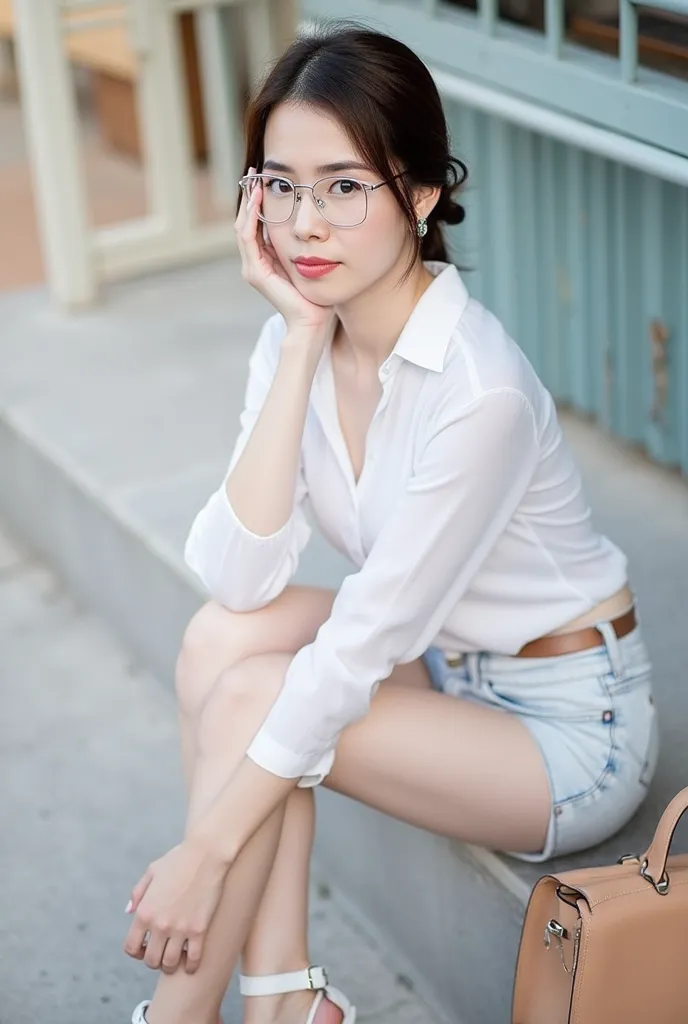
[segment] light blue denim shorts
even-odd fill
[[[544,850],[531,853],[502,851],[523,861],[538,862],[591,847],[613,835],[630,819],[642,803],[657,765],[659,740],[649,657],[639,627],[619,640],[608,622],[597,625],[605,640],[601,646],[573,654],[531,659],[483,653],[464,654],[457,668],[448,665],[444,651],[433,646],[422,656],[435,690],[490,706],[502,708],[519,717],[538,743],[548,774],[552,796],[552,812]]]

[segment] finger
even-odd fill
[[[260,190],[260,185],[256,184],[253,188],[247,202],[245,216],[243,222],[241,233],[244,240],[251,237],[251,233],[254,231],[253,222],[258,200],[258,194]]]
[[[145,964],[151,969],[158,969],[160,968],[168,939],[167,933],[160,929],[154,928],[150,934],[143,959]]]
[[[241,188],[241,199],[235,223],[235,228],[238,230],[243,227],[245,221],[247,208],[250,196],[248,188]],[[247,174],[253,174],[256,170],[252,167],[249,167]]]
[[[261,256],[258,239],[258,225],[262,223],[258,217],[258,209],[261,201],[262,191],[260,184],[258,184],[253,193],[247,211],[247,219],[242,234],[242,240],[249,260],[258,261]]]
[[[249,194],[248,189],[243,190],[242,201],[237,219],[235,223],[235,230],[237,243],[242,262],[242,269],[246,270],[247,264],[247,255],[243,237],[248,220],[249,222],[251,204],[253,193]],[[250,173],[253,173],[253,168],[250,168]]]
[[[184,943],[184,937],[180,934],[171,936],[168,940],[163,954],[161,967],[164,973],[173,973],[179,968],[182,958]]]
[[[187,943],[186,960],[186,964],[185,969],[187,974],[194,974],[199,969],[204,946],[205,935],[200,935],[189,938]]]
[[[149,867],[144,875],[136,885],[132,891],[130,905],[127,912],[131,913],[135,913],[153,878],[153,872],[152,867]]]
[[[130,928],[124,943],[124,951],[133,958],[141,960],[144,956],[145,952],[145,947],[144,940],[149,927],[137,916],[134,920]]]
[[[253,192],[247,208],[247,219],[243,229],[238,236],[239,246],[242,257],[242,274],[245,280],[251,281],[255,278],[263,275],[257,268],[259,268],[263,259],[263,253],[260,248],[257,237],[257,227],[260,222],[257,216],[257,210],[261,201],[262,190],[259,184]]]

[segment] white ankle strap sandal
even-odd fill
[[[341,1024],[356,1024],[356,1009],[339,990],[329,985],[326,968],[316,966],[311,966],[303,970],[276,975],[250,976],[240,975],[240,992],[246,996],[276,995],[305,990],[311,990],[317,993],[305,1023],[312,1024],[322,1002],[326,998],[341,1010],[344,1016]],[[141,1024],[137,1021],[132,1024]]]
[[[147,1000],[140,1003],[134,1010],[131,1020],[131,1024],[147,1024],[145,1016],[145,1011],[150,1005],[150,1000]]]
[[[311,990],[317,992],[305,1024],[313,1024],[319,1007],[325,997],[341,1010],[344,1016],[341,1024],[356,1024],[356,1009],[341,991],[329,985],[326,968],[316,966],[311,966],[303,970],[276,975],[250,976],[240,975],[240,992],[246,996],[275,995],[304,990]],[[131,1024],[147,1024],[145,1012],[150,1005],[150,1000],[144,1000],[136,1007],[131,1018]]]

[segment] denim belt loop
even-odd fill
[[[613,674],[616,681],[620,681],[623,677],[624,671],[623,657],[620,647],[619,640],[610,622],[606,621],[596,624],[595,628],[602,634],[609,658]]]
[[[465,663],[468,676],[473,689],[478,690],[481,684],[481,677],[480,664],[481,654],[476,652],[472,652],[465,655]]]

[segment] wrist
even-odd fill
[[[192,827],[186,838],[189,843],[201,851],[204,857],[220,864],[227,869],[231,867],[239,853],[240,844],[236,841],[226,823],[221,830],[219,823],[215,821],[212,811]]]
[[[324,349],[327,335],[326,327],[296,327],[288,330],[281,343],[281,359],[292,365],[315,369]]]

